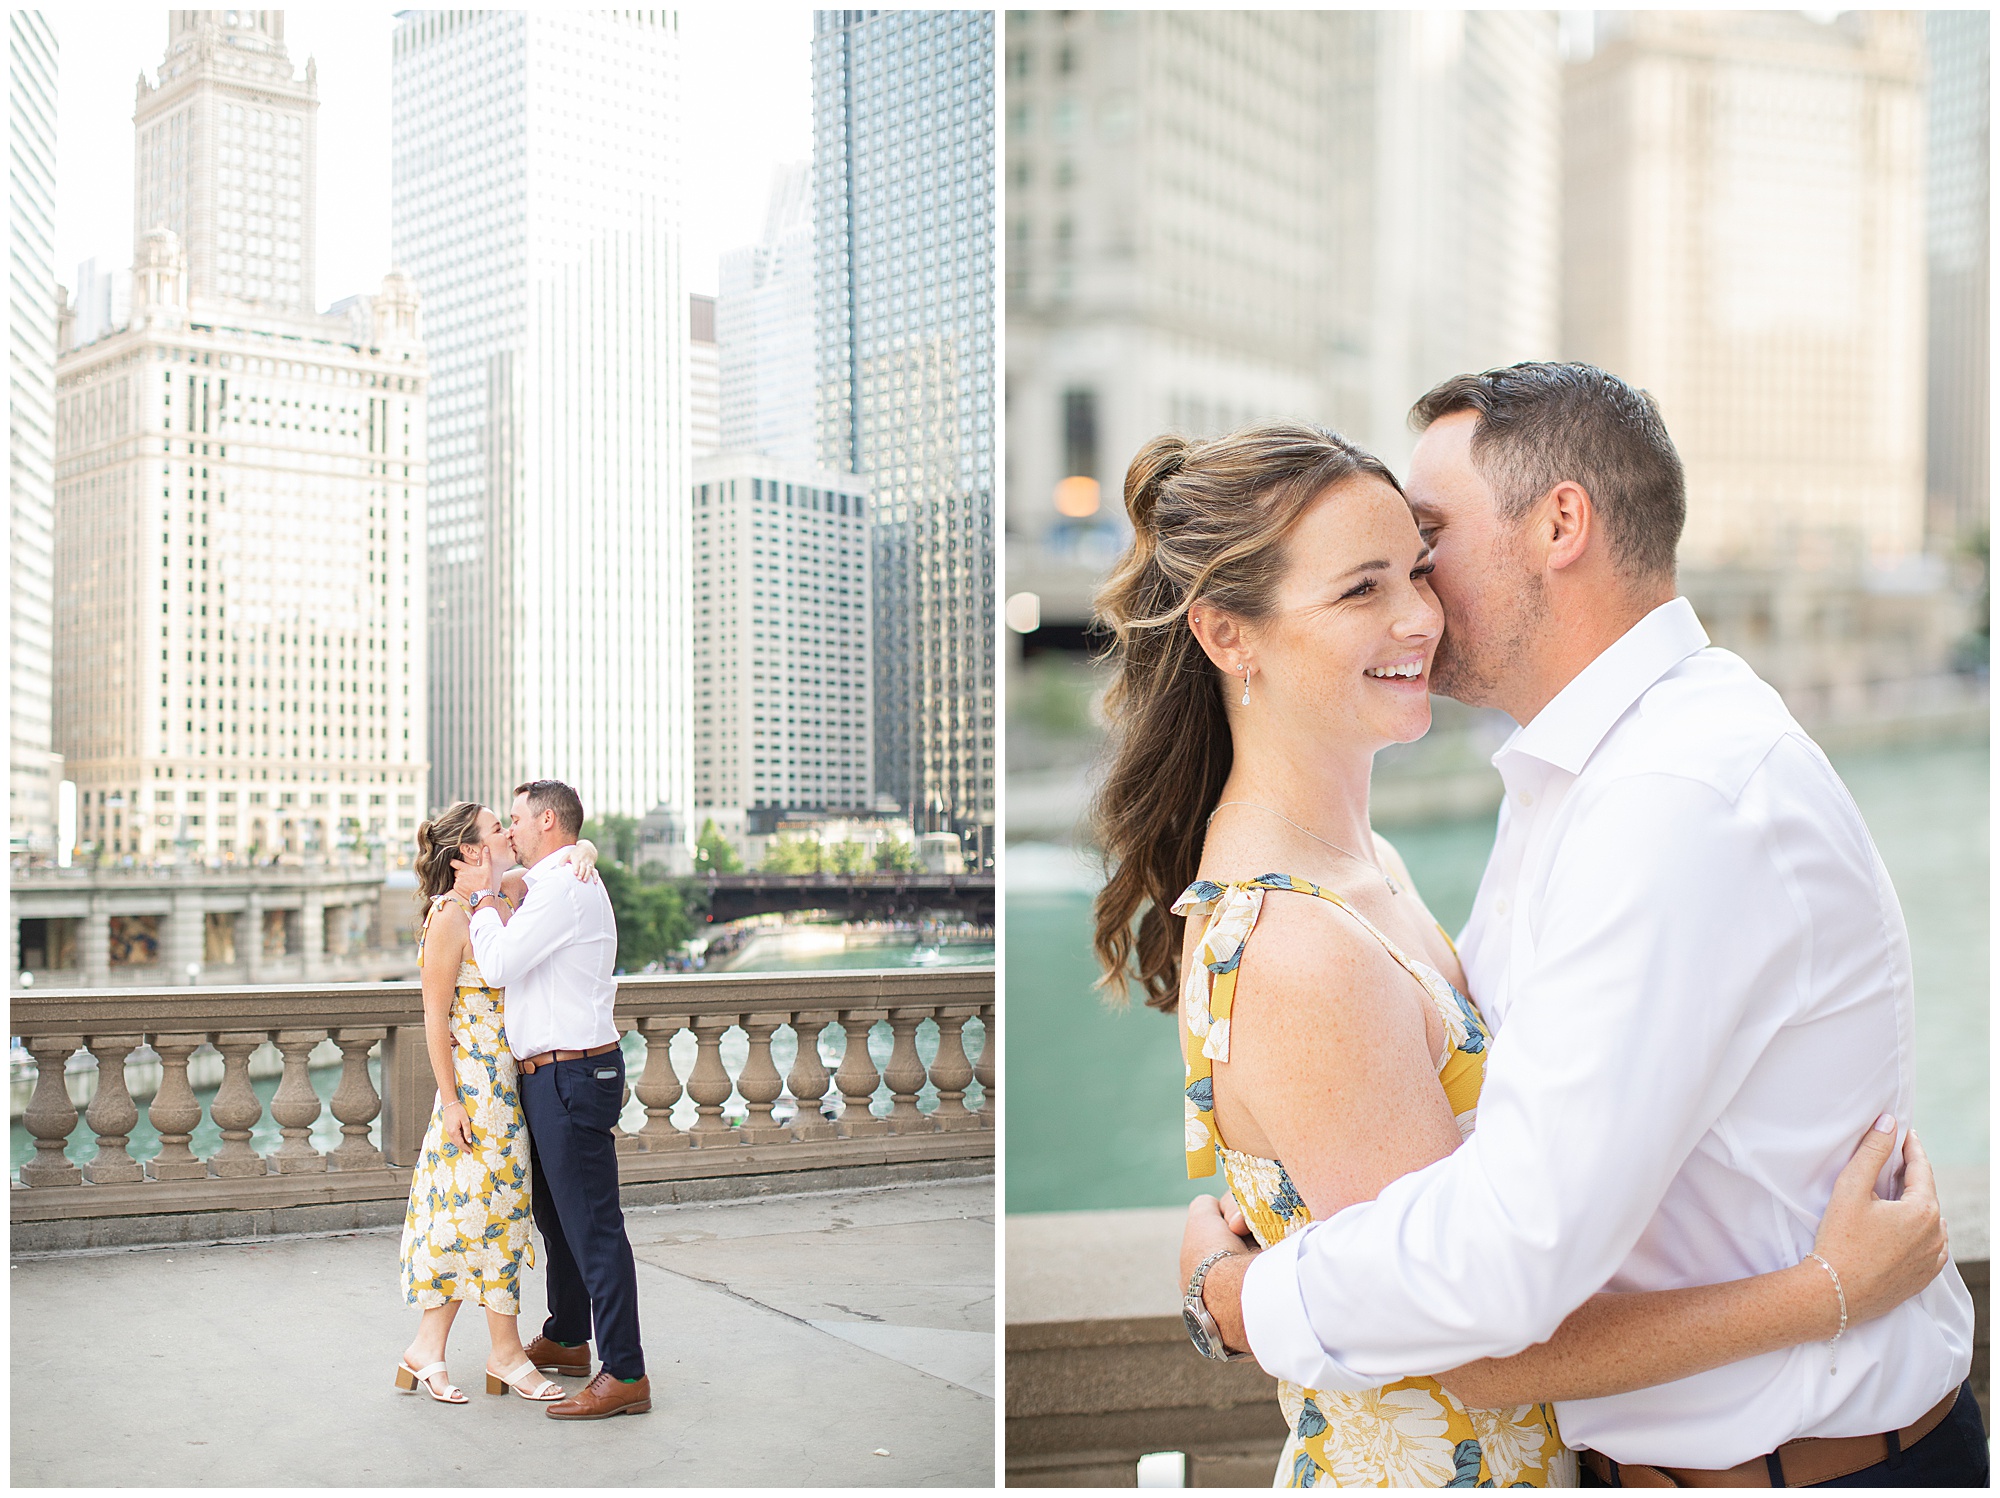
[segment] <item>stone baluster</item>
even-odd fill
[[[798,1041],[797,1052],[788,1080],[788,1087],[798,1107],[790,1125],[792,1138],[801,1142],[838,1138],[838,1128],[820,1112],[831,1078],[819,1051],[818,1036],[833,1017],[830,1013],[800,1013],[791,1021]]]
[[[915,1044],[916,1029],[929,1012],[923,1009],[898,1009],[890,1011],[889,1019],[894,1037],[892,1052],[884,1074],[892,1093],[893,1103],[888,1119],[894,1133],[928,1132],[936,1126],[918,1109],[917,1098],[928,1078]]]
[[[64,1153],[69,1136],[76,1127],[78,1110],[69,1097],[64,1072],[69,1057],[84,1044],[82,1035],[28,1036],[22,1040],[37,1064],[38,1078],[22,1121],[35,1142],[35,1157],[21,1167],[21,1182],[28,1187],[70,1186],[80,1184],[81,1174]]]
[[[880,1010],[850,1010],[840,1012],[840,1022],[847,1038],[835,1082],[842,1097],[843,1109],[839,1125],[841,1137],[849,1138],[878,1136],[892,1132],[888,1120],[872,1116],[870,1104],[880,1082],[880,1076],[868,1052],[867,1039],[873,1024],[885,1015]]]
[[[139,1034],[87,1037],[87,1042],[98,1063],[97,1091],[84,1117],[97,1138],[97,1156],[82,1169],[83,1178],[95,1184],[137,1183],[145,1178],[140,1164],[129,1155],[129,1136],[138,1119],[138,1111],[127,1087],[124,1073],[127,1056],[143,1042]]]
[[[771,1054],[771,1038],[780,1024],[777,1020],[747,1015],[742,1021],[749,1045],[746,1063],[737,1081],[737,1088],[748,1105],[748,1115],[739,1135],[746,1144],[779,1143],[789,1139],[789,1129],[772,1119],[773,1106],[783,1092],[783,1081],[776,1069]]]
[[[326,1159],[312,1146],[311,1132],[322,1111],[322,1103],[312,1083],[309,1070],[309,1054],[326,1033],[322,1030],[279,1030],[273,1038],[285,1061],[281,1083],[272,1100],[271,1112],[281,1131],[281,1143],[270,1160],[280,1174],[323,1172],[327,1169]]]
[[[649,1152],[688,1148],[689,1137],[673,1126],[671,1114],[683,1091],[679,1077],[673,1069],[669,1052],[672,1039],[687,1022],[683,1018],[650,1017],[639,1022],[646,1044],[646,1059],[637,1088],[638,1096],[648,1115],[638,1137],[643,1148]]]
[[[946,1010],[936,1017],[939,1033],[938,1051],[930,1069],[930,1077],[938,1092],[937,1109],[931,1116],[935,1127],[948,1131],[978,1128],[978,1118],[964,1103],[965,1092],[973,1077],[973,1067],[963,1048],[962,1033],[970,1012]]]
[[[722,1119],[723,1106],[731,1094],[731,1083],[720,1057],[720,1040],[724,1031],[735,1022],[733,1016],[697,1016],[692,1023],[698,1046],[697,1060],[686,1086],[687,1094],[695,1100],[699,1115],[690,1136],[690,1144],[695,1147],[733,1145],[741,1141]]]
[[[206,1040],[201,1034],[152,1034],[149,1039],[161,1061],[162,1079],[149,1110],[149,1119],[160,1134],[161,1150],[147,1165],[147,1176],[156,1181],[204,1178],[207,1174],[206,1164],[191,1153],[191,1135],[201,1122],[202,1109],[188,1081],[188,1059]]]
[[[996,1128],[996,1098],[995,1061],[997,1053],[994,1004],[989,1001],[980,1007],[979,1015],[984,1031],[981,1053],[974,1066],[974,1075],[983,1091],[982,1107],[977,1111],[981,1128]]]
[[[367,1139],[369,1125],[381,1110],[381,1102],[368,1073],[368,1050],[386,1035],[384,1027],[338,1029],[331,1035],[342,1054],[342,1072],[331,1107],[342,1127],[343,1141],[332,1154],[330,1164],[342,1170],[381,1168],[384,1163],[381,1151]]]
[[[218,1032],[210,1037],[224,1058],[224,1078],[209,1112],[223,1134],[221,1146],[208,1162],[210,1174],[223,1178],[248,1178],[267,1174],[267,1166],[251,1145],[252,1130],[262,1117],[263,1106],[248,1078],[248,1057],[266,1041],[266,1032]]]

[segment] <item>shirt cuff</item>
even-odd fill
[[[1353,1372],[1328,1352],[1318,1339],[1303,1300],[1299,1280],[1299,1256],[1312,1231],[1305,1228],[1254,1257],[1241,1287],[1241,1310],[1251,1350],[1267,1373],[1310,1389],[1360,1391],[1378,1387],[1382,1380]]]
[[[488,922],[490,927],[499,927],[504,929],[504,923],[498,911],[483,907],[475,910],[471,916],[469,930],[476,935],[481,931],[481,922]]]

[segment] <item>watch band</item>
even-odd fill
[[[1194,1346],[1203,1356],[1215,1361],[1244,1361],[1254,1356],[1249,1352],[1230,1352],[1223,1341],[1219,1327],[1201,1297],[1206,1276],[1213,1265],[1225,1258],[1246,1256],[1240,1250],[1222,1249],[1210,1254],[1197,1267],[1190,1279],[1183,1305],[1183,1318]]]
[[[1207,1273],[1214,1264],[1227,1257],[1242,1256],[1239,1250],[1223,1249],[1212,1253],[1203,1260],[1192,1274],[1186,1293],[1186,1298],[1197,1301],[1201,1300],[1201,1290]]]

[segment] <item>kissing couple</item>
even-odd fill
[[[625,1094],[625,1069],[614,1018],[617,931],[607,891],[594,871],[596,849],[580,837],[584,816],[578,792],[558,780],[534,780],[516,788],[508,828],[492,809],[462,801],[419,827],[417,875],[426,910],[419,948],[428,1052],[439,1094],[415,1168],[401,1247],[404,1298],[423,1311],[417,1335],[398,1363],[396,1388],[451,1405],[469,1401],[448,1379],[446,1336],[462,1301],[485,1308],[491,1344],[485,1391],[545,1403],[551,1419],[587,1420],[651,1410],[641,1345],[634,1260],[621,1215],[614,1131]],[[546,1247],[548,1316],[540,1334],[524,1349],[518,1326],[520,1264],[530,1252],[529,1211]],[[564,1374],[584,1383],[574,1395],[541,1374]],[[598,1341],[601,1369],[591,1377],[592,1335]]]
[[[1229,1198],[1197,1197],[1183,1239],[1184,1314],[1197,1349],[1213,1359],[1252,1355],[1279,1380],[1288,1436],[1275,1481],[1292,1486],[1985,1486],[1987,1443],[1969,1383],[1973,1304],[1949,1257],[1930,1168],[1910,1131],[1914,997],[1904,917],[1861,815],[1825,756],[1742,659],[1710,646],[1674,570],[1685,508],[1682,465],[1651,397],[1589,365],[1534,363],[1449,380],[1418,401],[1408,482],[1328,430],[1276,423],[1205,441],[1157,438],[1130,465],[1124,493],[1135,536],[1097,603],[1115,637],[1111,759],[1093,813],[1110,872],[1095,908],[1095,946],[1110,985],[1179,1015],[1185,1060],[1185,1148],[1191,1177],[1223,1173]],[[1397,852],[1369,826],[1369,776],[1376,751],[1427,732],[1432,691],[1505,712],[1519,727],[1493,758],[1505,787],[1495,843],[1467,926],[1455,944],[1429,914]]]

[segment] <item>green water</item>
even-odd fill
[[[860,947],[834,953],[803,954],[791,957],[777,956],[756,960],[745,966],[729,968],[731,973],[756,973],[925,967],[991,966],[994,962],[996,949],[993,941],[947,941],[938,946],[936,962],[920,964],[912,960],[914,947],[910,945]]]
[[[1172,1205],[1215,1186],[1186,1180],[1181,1149],[1181,1061],[1173,1018],[1142,1006],[1115,1011],[1093,995],[1088,894],[1012,892],[1007,899],[1007,1211],[1018,1212]],[[1898,891],[1910,931],[1917,990],[1916,1119],[1935,1163],[1982,1167],[1988,1160],[1989,750],[1982,744],[1920,747],[1837,757],[1835,762],[1867,820]],[[1436,825],[1384,829],[1403,855],[1426,901],[1447,929],[1457,931],[1468,914],[1492,839],[1492,817]]]

